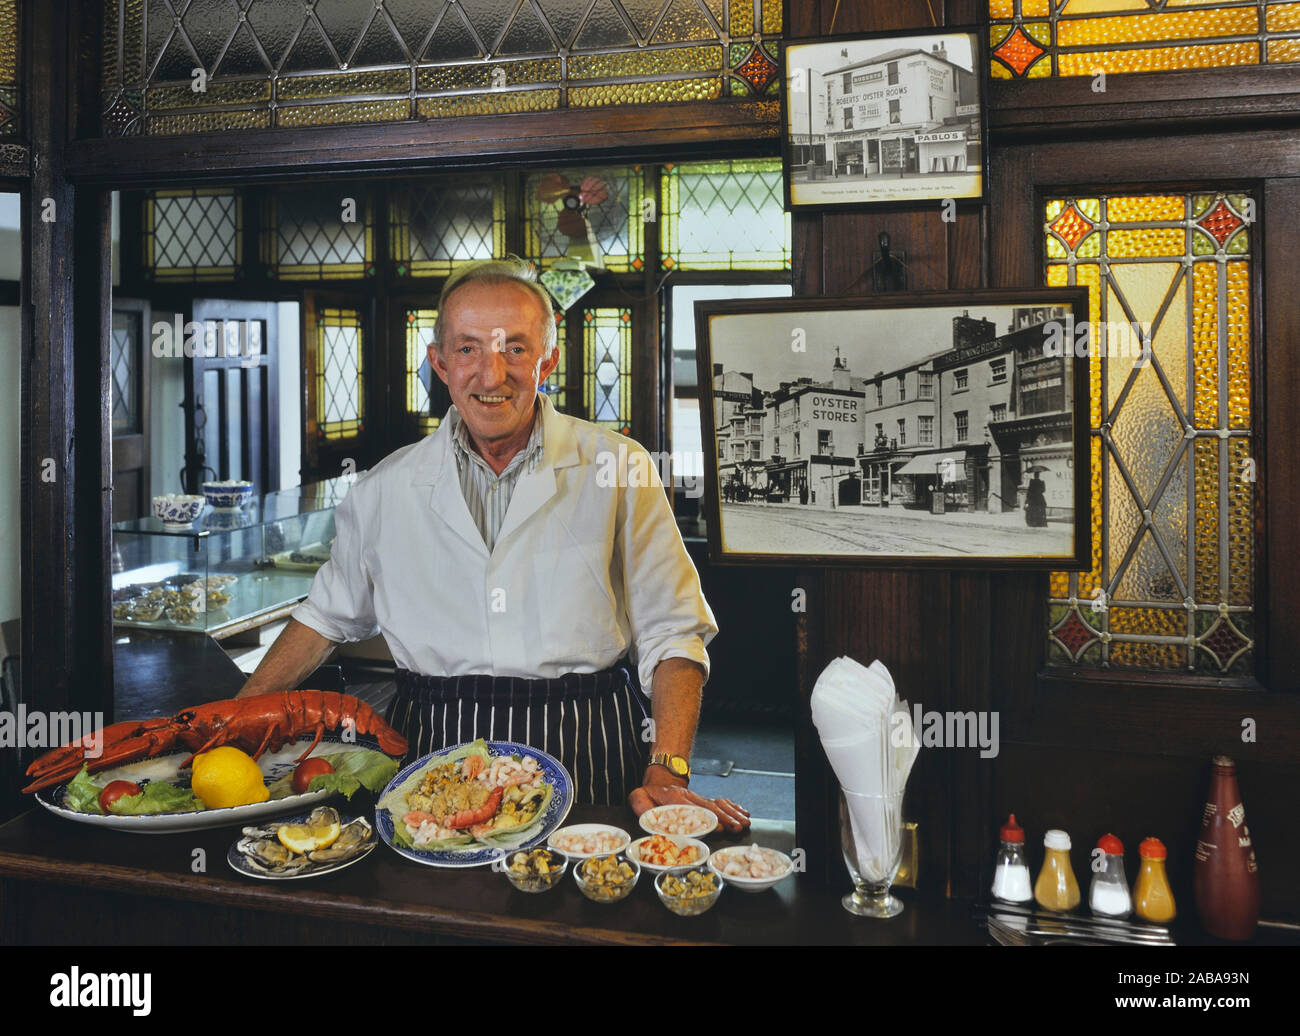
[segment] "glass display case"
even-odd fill
[[[283,490],[251,500],[243,509],[220,510],[207,505],[189,527],[176,531],[152,516],[113,524],[112,610],[114,625],[165,631],[205,632],[217,636],[249,628],[282,612],[306,596],[317,569],[328,559],[334,536],[334,509],[351,486],[352,479],[339,479]]]

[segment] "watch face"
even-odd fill
[[[669,756],[667,759],[668,768],[673,772],[679,776],[686,776],[689,772],[689,764],[683,757],[677,756]]]

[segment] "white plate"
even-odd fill
[[[763,847],[766,852],[773,853],[785,862],[785,869],[779,876],[764,878],[740,877],[725,875],[719,867],[729,854],[743,853],[750,846],[734,846],[714,851],[707,864],[724,882],[733,886],[739,890],[749,892],[759,892],[769,889],[790,875],[793,870],[793,862],[791,858],[780,851]]]
[[[109,829],[146,834],[168,834],[236,824],[248,825],[262,819],[298,812],[330,797],[332,793],[323,789],[253,804],[183,813],[152,814],[137,816],[83,813],[63,806],[66,782],[37,792],[36,800],[49,811],[73,821]],[[113,780],[128,780],[138,784],[148,780],[176,780],[180,764],[191,754],[188,750],[179,750],[155,758],[108,769],[90,775],[101,787]],[[267,752],[257,761],[270,785],[295,768],[294,761],[311,739],[306,739],[294,745],[287,745],[275,752]],[[345,745],[337,736],[325,735],[311,756],[337,754]],[[346,743],[346,750],[378,747],[359,739]]]
[[[286,874],[278,874],[261,870],[249,862],[237,848],[246,836],[241,833],[241,837],[234,842],[228,850],[227,861],[234,870],[247,877],[274,881],[318,877],[349,867],[369,855],[379,843],[371,823],[365,821],[371,829],[369,840],[357,854],[349,859],[332,863],[309,863],[301,870]],[[310,814],[304,813],[298,816],[285,818],[284,823],[296,823],[305,821]],[[340,815],[341,824],[345,825],[361,818]]]
[[[664,834],[672,838],[676,833],[667,832],[657,825],[658,818],[665,811],[689,811],[699,816],[700,822],[695,829],[687,833],[682,833],[681,837],[704,838],[718,828],[718,818],[716,814],[703,807],[686,804],[670,804],[653,807],[640,815],[639,822],[642,829],[650,834]]]
[[[547,841],[547,847],[563,854],[573,860],[583,860],[598,856],[615,855],[624,851],[632,840],[630,834],[622,829],[609,825],[594,823],[585,823],[567,826],[552,833]],[[609,834],[619,838],[617,847],[592,853],[583,853],[565,849],[554,843],[556,838],[571,835],[585,836],[602,833]]]
[[[627,850],[627,855],[636,861],[646,870],[657,874],[667,871],[689,870],[703,867],[712,853],[709,848],[701,839],[682,836],[664,836],[680,849],[692,845],[698,850],[698,857],[689,863],[669,864],[652,864],[641,857],[640,850],[643,844],[651,839],[654,835],[648,835],[633,841]]]

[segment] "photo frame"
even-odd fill
[[[904,297],[755,299],[695,303],[707,529],[711,559],[718,563],[988,569],[1087,570],[1092,561],[1088,356],[1091,338],[1086,287],[912,293]],[[1150,341],[1120,329],[1104,339],[1111,347],[1149,355]]]
[[[786,208],[794,211],[845,207],[880,208],[902,205],[983,203],[987,196],[988,171],[986,67],[983,34],[976,26],[918,31],[864,34],[787,41],[783,48],[782,87],[782,150]]]

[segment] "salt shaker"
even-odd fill
[[[998,900],[1011,903],[1023,903],[1031,901],[1033,897],[1030,873],[1024,853],[1024,830],[1017,824],[1014,812],[1000,830],[1001,844],[996,861],[991,895]]]
[[[1093,874],[1090,889],[1089,903],[1092,913],[1102,917],[1123,918],[1132,912],[1132,901],[1125,874],[1122,842],[1112,834],[1108,833],[1099,840],[1093,854],[1092,868]]]

